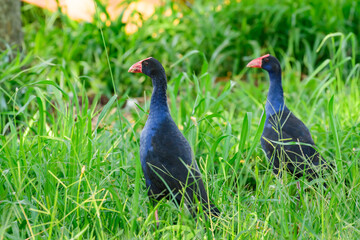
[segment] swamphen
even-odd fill
[[[136,63],[130,67],[129,72],[138,73],[143,73],[152,79],[153,89],[151,100],[149,116],[140,137],[140,159],[148,190],[148,195],[153,204],[162,199],[162,198],[173,199],[179,204],[183,198],[191,213],[195,216],[197,208],[195,206],[196,199],[200,202],[207,216],[219,216],[219,211],[214,205],[210,204],[208,196],[203,183],[199,169],[193,155],[192,150],[188,142],[178,128],[171,116],[168,108],[166,92],[167,86],[167,80],[164,68],[158,60],[150,57]],[[156,210],[155,215],[158,226],[158,215]]]
[[[246,67],[257,68],[262,68],[268,72],[270,79],[270,86],[265,107],[266,115],[266,120],[261,140],[261,144],[269,160],[275,174],[278,175],[281,169],[286,169],[297,178],[301,178],[305,173],[305,177],[310,181],[317,177],[322,167],[326,165],[325,161],[317,151],[309,130],[302,121],[297,118],[286,106],[284,102],[281,74],[281,68],[279,60],[268,54],[255,59],[248,63]]]

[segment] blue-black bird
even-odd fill
[[[315,148],[315,144],[309,130],[302,121],[297,118],[286,106],[284,102],[281,73],[281,67],[279,61],[273,56],[268,54],[255,59],[248,63],[246,67],[257,68],[262,68],[268,72],[270,80],[270,86],[265,107],[266,115],[266,119],[264,129],[262,134],[261,143],[262,147],[268,158],[275,174],[281,176],[281,170],[285,169],[295,176],[296,180],[304,176],[310,181],[319,177],[322,168],[327,166],[324,160]]]
[[[207,216],[219,216],[219,211],[214,205],[210,203],[199,169],[193,155],[191,147],[171,117],[167,102],[167,97],[166,93],[167,87],[167,80],[164,68],[159,61],[154,58],[150,57],[136,63],[130,67],[129,72],[136,73],[143,73],[152,79],[153,91],[151,99],[149,115],[140,138],[140,157],[142,169],[144,174],[148,191],[148,196],[153,204],[163,198],[174,199],[180,205],[182,198],[194,217],[197,211],[195,202],[199,201],[203,209]],[[155,216],[158,225],[158,215],[156,209]]]

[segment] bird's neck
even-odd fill
[[[167,86],[166,76],[161,75],[161,76],[154,77],[152,78],[153,86],[153,93],[151,98],[150,111],[150,116],[155,114],[158,115],[164,113],[164,114],[169,112],[169,108],[168,108],[166,92]]]
[[[270,85],[266,103],[265,108],[266,112],[266,116],[268,117],[285,109],[286,107],[284,101],[282,84],[281,77],[281,71],[276,71],[278,72],[269,72],[270,81]]]

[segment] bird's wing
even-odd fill
[[[271,125],[276,126],[275,129],[279,131],[281,138],[281,134],[285,135],[282,137],[287,137],[300,142],[303,143],[314,145],[314,142],[312,138],[311,134],[309,130],[301,120],[297,118],[294,114],[287,109],[285,109],[285,110],[281,112],[271,116],[269,120],[271,123]]]
[[[273,154],[275,152],[270,150],[276,148],[275,156],[274,157],[274,166],[279,168],[279,160],[276,158],[286,158],[292,162],[287,166],[291,172],[296,173],[301,177],[305,168],[309,176],[316,175],[316,171],[315,166],[319,166],[325,164],[325,160],[321,156],[316,150],[314,142],[308,129],[302,121],[295,117],[296,116],[286,109],[282,112],[272,116],[269,119],[269,124],[264,128],[262,144],[267,153],[267,154],[270,159],[269,153]],[[281,144],[275,143],[275,141],[285,143]]]

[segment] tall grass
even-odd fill
[[[332,3],[312,2],[295,3],[286,1],[271,7],[272,1],[258,8],[249,2],[223,4],[220,11],[216,4],[205,2],[202,7],[197,2],[189,9],[182,7],[184,17],[175,28],[171,21],[181,11],[172,3],[167,3],[156,11],[158,17],[150,19],[134,36],[126,36],[120,23],[116,23],[109,29],[103,29],[111,66],[118,91],[114,94],[102,38],[97,26],[89,24],[76,24],[56,15],[45,14],[46,21],[30,22],[26,19],[39,18],[37,10],[24,6],[27,53],[9,63],[6,52],[1,54],[0,101],[0,239],[56,239],[65,238],[132,239],[175,238],[256,239],[293,238],[330,239],[334,238],[357,239],[360,235],[359,213],[360,185],[359,167],[360,149],[360,69],[358,61],[358,28],[347,21],[358,17],[357,12],[351,14],[350,1],[342,2],[344,15],[338,18],[337,25],[314,21],[320,18],[312,9],[317,8],[329,19],[332,15]],[[169,76],[168,91],[170,111],[175,121],[191,144],[211,198],[221,210],[221,216],[209,224],[194,220],[185,208],[179,209],[171,202],[163,201],[157,206],[161,223],[156,229],[153,215],[154,211],[147,198],[144,180],[139,166],[139,136],[147,117],[151,92],[150,80],[142,76],[129,76],[125,72],[132,63],[151,55],[162,61]],[[269,82],[263,72],[252,71],[248,73],[242,68],[248,59],[269,51],[281,60],[286,104],[310,129],[321,154],[337,168],[327,176],[328,189],[317,188],[315,183],[301,182],[302,189],[297,192],[295,180],[288,176],[282,182],[273,175],[259,143],[264,122],[263,111]],[[289,26],[289,37],[285,44],[282,30],[289,16],[305,17],[304,12],[309,12],[314,25],[296,18],[296,24]],[[144,95],[137,108],[121,108],[130,96]],[[277,35],[281,39],[270,38],[269,33],[257,36],[261,26]],[[224,82],[215,79],[230,70],[233,74]],[[170,7],[175,14],[165,19],[160,13]],[[334,34],[326,35],[331,27],[342,26]],[[103,93],[109,96],[108,104],[100,104]],[[157,30],[164,29],[165,34],[149,38]],[[297,13],[287,8],[303,5]],[[247,42],[252,48],[242,49],[241,42]],[[243,11],[242,18],[236,18],[237,11]],[[298,31],[309,36],[299,38]],[[264,40],[261,36],[267,36],[274,41]],[[350,28],[355,34],[347,33]]]

